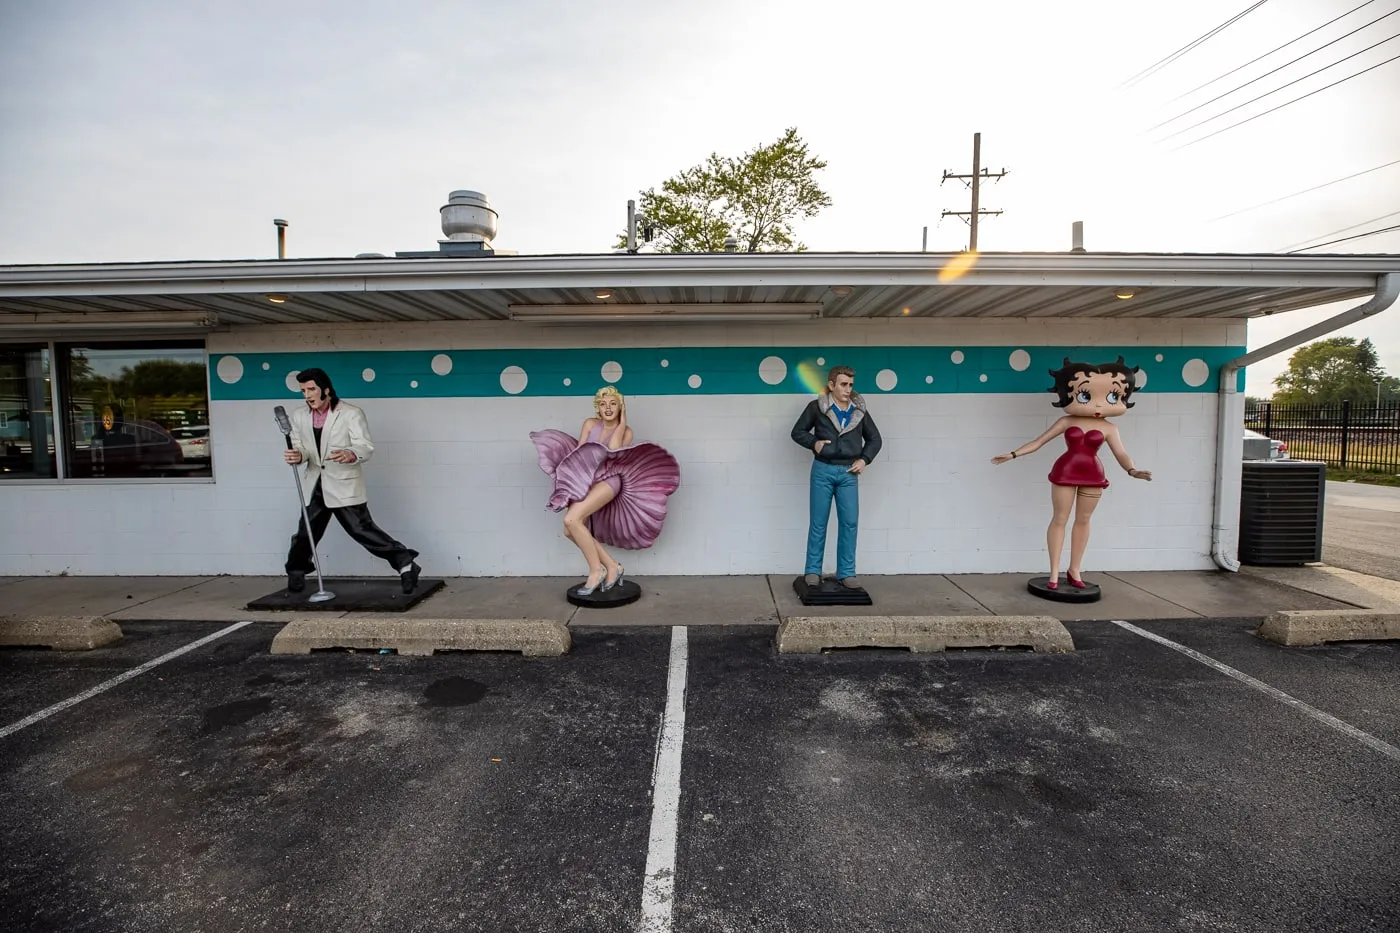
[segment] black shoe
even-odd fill
[[[401,573],[401,578],[402,592],[405,594],[411,594],[416,588],[419,576],[421,572],[421,567],[414,562],[409,568]]]
[[[298,571],[289,571],[287,575],[287,591],[295,593],[299,593],[303,591],[305,587],[305,573]]]

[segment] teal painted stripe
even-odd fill
[[[340,394],[348,398],[563,396],[589,395],[610,381],[625,393],[651,396],[816,393],[824,386],[826,369],[839,363],[855,367],[858,391],[868,394],[1042,393],[1051,385],[1046,370],[1060,366],[1064,358],[1093,363],[1115,360],[1120,355],[1147,373],[1146,392],[1214,392],[1220,366],[1245,352],[1243,347],[1214,346],[1178,347],[878,347],[854,347],[757,347],[426,350],[216,354],[211,357],[211,398],[221,401],[281,399],[297,393],[287,385],[289,374],[315,365],[328,371]]]

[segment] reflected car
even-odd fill
[[[1244,434],[1244,458],[1253,460],[1268,459],[1272,460],[1289,459],[1287,443],[1273,439],[1253,430],[1245,429]]]
[[[74,477],[168,475],[177,471],[185,459],[179,442],[157,423],[150,421],[129,421],[109,431],[104,428],[101,421],[78,421],[69,427],[74,433],[73,445],[70,449],[71,473]]]
[[[186,460],[210,459],[209,437],[211,428],[207,425],[193,425],[173,429],[170,433],[177,441]]]

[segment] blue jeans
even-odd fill
[[[805,574],[821,574],[827,528],[833,496],[835,500],[837,518],[837,578],[854,577],[859,513],[858,475],[848,472],[848,466],[830,464],[814,459],[810,475],[810,515]]]

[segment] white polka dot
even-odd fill
[[[376,377],[375,371],[371,368],[365,368],[362,372],[362,379],[366,382],[373,382]]]
[[[931,375],[927,375],[925,379],[926,384],[932,384],[935,378]]]
[[[241,380],[244,373],[244,367],[241,359],[235,356],[225,356],[220,359],[216,367],[217,376],[226,384],[233,384]]]
[[[262,362],[262,369],[265,371],[269,371],[271,367],[269,362]]]
[[[609,361],[602,366],[601,375],[604,380],[609,383],[615,383],[621,379],[623,374],[623,370],[620,364],[614,361]]]
[[[778,385],[786,378],[787,368],[785,361],[778,356],[768,356],[761,361],[759,368],[759,374],[762,381],[769,385]]]
[[[882,369],[877,374],[875,378],[876,385],[880,390],[888,392],[893,390],[897,384],[897,375],[892,369]]]
[[[1193,358],[1184,365],[1182,371],[1182,379],[1188,386],[1199,387],[1206,382],[1210,374],[1209,368],[1204,361],[1198,358]]]
[[[1148,379],[1148,375],[1146,371],[1140,369],[1135,376],[1135,389],[1141,389],[1147,385]]]
[[[960,350],[956,350],[951,353],[951,361],[955,364],[960,364],[964,362],[965,358],[965,354]]]
[[[985,374],[981,374],[979,377],[979,381],[984,383],[988,381],[988,376]]]
[[[528,383],[528,375],[521,366],[513,365],[503,369],[500,375],[500,384],[503,390],[509,394],[516,395],[524,391]]]
[[[669,365],[669,361],[666,359],[662,359],[660,362],[660,366],[663,368],[667,368]]]
[[[825,365],[826,361],[824,357],[818,357],[816,361],[817,365],[821,366]]]
[[[692,374],[687,381],[688,385],[693,389],[698,389],[702,383],[701,377],[697,374]]]
[[[446,376],[452,371],[453,363],[451,357],[446,354],[438,354],[433,357],[431,364],[432,371],[439,376]]]
[[[1163,354],[1158,353],[1160,354],[1156,354],[1155,359],[1158,362],[1163,362],[1164,358]]]
[[[300,393],[301,389],[296,377],[300,370],[294,370],[287,373],[285,380],[285,384],[289,391],[296,393]]]
[[[410,381],[410,387],[415,389],[419,387],[419,384],[417,380]]]
[[[571,378],[565,377],[563,380],[563,385],[567,387],[571,385]]]
[[[1018,372],[1026,371],[1032,361],[1029,353],[1023,349],[1016,349],[1010,355],[1009,360],[1009,364],[1012,369]]]

